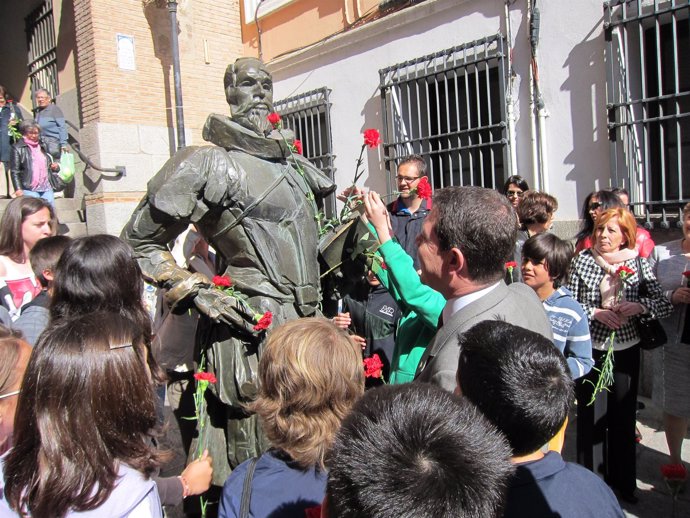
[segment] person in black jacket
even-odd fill
[[[401,315],[400,309],[393,297],[380,282],[374,273],[369,269],[366,279],[368,285],[366,291],[359,296],[346,295],[343,299],[343,311],[334,317],[333,322],[342,329],[350,329],[354,334],[355,341],[361,345],[364,357],[370,357],[377,353],[383,364],[382,375],[388,381],[395,345],[395,334]],[[367,379],[367,387],[380,384],[379,381]]]
[[[54,194],[50,181],[50,174],[59,171],[59,165],[53,159],[40,139],[40,127],[32,118],[19,123],[19,128],[22,138],[13,145],[12,151],[11,174],[16,196],[28,196],[42,198],[54,206]]]
[[[9,129],[17,125],[22,119],[21,112],[9,97],[7,91],[4,86],[0,85],[0,161],[4,165],[6,183],[7,187],[6,196],[10,197],[9,187],[10,185],[9,176],[12,140]]]

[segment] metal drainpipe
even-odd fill
[[[540,95],[537,106],[539,137],[539,157],[541,169],[542,191],[549,193],[549,178],[548,165],[547,142],[546,119],[549,115],[544,102]]]
[[[176,112],[177,138],[177,149],[180,150],[186,146],[185,137],[185,131],[182,94],[181,79],[177,25],[177,0],[168,0],[167,4],[170,15],[171,31],[171,48],[173,63],[174,80]]]
[[[514,82],[513,77],[513,71],[512,48],[513,44],[512,37],[512,33],[509,10],[510,0],[506,0],[505,5],[505,10],[506,24],[508,43],[508,66],[509,70],[508,87],[508,92],[506,100],[508,133],[509,138],[510,164],[510,175],[518,174],[517,167],[517,152],[515,122],[515,115],[513,95]]]
[[[540,188],[545,192],[549,191],[547,156],[547,147],[546,120],[548,113],[545,107],[544,100],[539,87],[538,73],[535,77],[536,111],[535,117],[538,123],[538,149]],[[530,43],[532,51],[533,61],[533,68],[538,69],[538,52],[540,25],[540,12],[538,8],[534,6],[530,26]]]
[[[529,103],[530,125],[530,137],[532,164],[532,173],[533,189],[541,190],[540,181],[538,156],[537,139],[536,111],[535,104],[534,72],[532,60],[531,30],[528,30],[528,37],[530,44],[529,83]],[[531,26],[532,8],[532,4],[531,0],[527,0],[527,18],[528,26]]]

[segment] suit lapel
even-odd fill
[[[509,294],[509,289],[502,279],[497,287],[479,299],[474,301],[454,314],[437,332],[433,339],[426,348],[419,364],[415,377],[419,375],[431,358],[437,355],[442,348],[450,339],[454,337],[462,330],[464,331],[467,323],[488,312],[502,301]]]

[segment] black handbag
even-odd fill
[[[61,192],[66,188],[68,184],[62,180],[59,174],[59,168],[57,171],[53,171],[50,167],[51,164],[55,163],[51,156],[50,163],[48,167],[48,177],[51,188],[54,192]]]
[[[640,347],[645,350],[652,350],[665,345],[667,341],[667,336],[659,320],[655,319],[648,319],[646,320],[638,319],[637,324],[637,329],[640,339]]]
[[[668,340],[666,333],[662,325],[658,319],[637,317],[637,329],[640,340],[639,346],[645,350],[651,350],[663,346]],[[640,297],[649,297],[648,281],[642,275],[642,271],[641,262],[638,255],[637,261],[638,273],[640,281],[638,290]]]

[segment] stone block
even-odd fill
[[[122,191],[142,191],[146,189],[146,184],[152,175],[157,171],[152,162],[152,157],[144,154],[124,153],[102,153],[100,157],[101,166],[111,168],[117,166],[126,166],[126,176],[111,180],[104,178],[100,180],[98,191],[111,193]]]
[[[174,133],[168,127],[138,125],[140,148],[142,153],[153,155],[164,155],[169,156],[175,150]],[[170,141],[172,137],[173,142]]]
[[[87,204],[86,212],[88,231],[89,235],[104,233],[119,236],[123,228],[128,221],[138,202],[110,200],[106,199],[98,202]]]
[[[121,124],[99,123],[98,126],[100,149],[102,153],[141,153],[138,126],[131,124]]]

